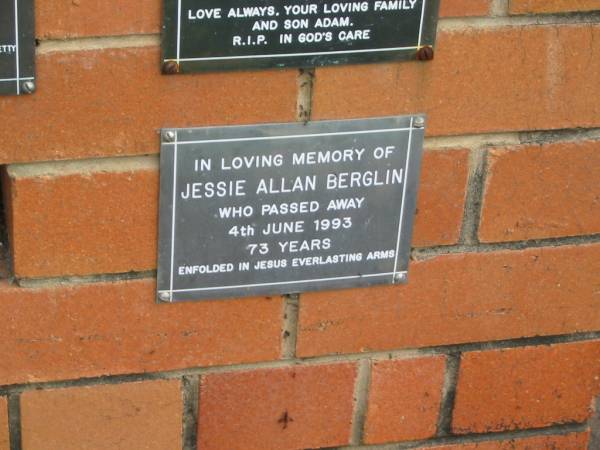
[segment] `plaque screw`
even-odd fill
[[[417,60],[422,61],[429,61],[433,59],[434,57],[434,51],[432,47],[433,46],[422,46],[417,52],[416,56]]]
[[[423,128],[425,125],[425,118],[420,116],[415,118],[413,123],[414,127],[419,128]]]
[[[402,283],[406,281],[406,274],[404,273],[396,273],[394,277],[394,282],[397,283]]]
[[[175,61],[171,60],[169,61],[165,61],[162,66],[162,70],[163,74],[168,74],[170,75],[179,73],[180,69],[179,64]]]
[[[167,142],[173,142],[175,141],[176,135],[174,131],[167,131],[163,133],[163,139]]]
[[[35,91],[36,87],[35,83],[32,81],[26,81],[22,83],[22,89],[24,93],[31,94]]]
[[[159,299],[164,302],[170,302],[172,301],[171,294],[167,291],[160,291],[158,295]]]

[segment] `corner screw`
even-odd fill
[[[422,46],[417,52],[416,56],[417,60],[422,61],[429,61],[433,59],[434,57],[434,51],[432,46]]]
[[[160,291],[158,295],[159,299],[164,302],[171,302],[172,300],[170,292],[166,291]]]
[[[406,274],[404,273],[398,273],[394,275],[394,282],[397,283],[402,283],[406,281]]]
[[[176,61],[170,60],[169,61],[165,61],[162,66],[162,70],[163,74],[165,74],[170,75],[179,73],[180,69],[179,65]]]
[[[419,116],[415,118],[413,123],[414,127],[419,128],[424,128],[425,124],[425,120],[424,117],[420,116]]]
[[[23,82],[21,87],[23,92],[29,94],[33,94],[31,93],[35,92],[36,86],[34,82],[32,81],[26,81],[24,82]]]
[[[165,131],[163,134],[163,140],[167,142],[174,142],[176,137],[176,133],[173,131]]]

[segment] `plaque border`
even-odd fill
[[[308,122],[319,130],[331,128],[346,128],[342,131],[336,131],[311,133],[285,134],[286,129],[302,130],[306,126],[297,122],[288,123],[196,128],[169,128],[161,130],[160,177],[160,212],[170,209],[170,214],[167,220],[168,226],[159,218],[158,268],[157,281],[157,302],[203,301],[222,298],[237,298],[241,296],[288,294],[323,289],[315,284],[328,282],[328,289],[338,289],[369,286],[376,284],[402,284],[407,282],[409,258],[414,220],[425,129],[425,114],[375,118]],[[232,142],[283,139],[337,135],[367,134],[408,131],[407,156],[405,166],[406,179],[402,187],[402,199],[398,213],[398,227],[396,235],[396,253],[392,272],[276,282],[204,287],[189,289],[174,289],[174,274],[176,229],[175,224],[176,212],[177,156],[181,146],[198,145],[216,142]],[[165,208],[167,199],[163,189],[168,184],[172,190],[168,204],[170,208]],[[415,201],[407,206],[407,192],[410,188],[415,191],[411,197]],[[197,297],[198,293],[214,291],[214,295]],[[378,126],[374,128],[364,129],[365,121]],[[159,263],[168,257],[168,269]],[[359,280],[363,283],[348,285],[349,280]],[[299,285],[304,289],[289,289],[290,285]],[[415,126],[416,120],[421,120],[423,125]],[[167,280],[164,276],[165,269],[169,271]],[[165,166],[173,171],[164,171]],[[248,289],[248,293],[240,292]],[[411,162],[411,152],[414,156]]]

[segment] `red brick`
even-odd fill
[[[419,247],[454,244],[459,240],[463,215],[468,175],[468,161],[469,151],[462,150],[440,150],[424,152],[423,165],[420,182],[413,245]]]
[[[491,150],[489,158],[489,172],[485,192],[479,236],[482,242],[523,240],[600,233],[600,182],[600,141],[584,141],[530,146]]]
[[[445,357],[430,357],[406,360],[400,360],[378,361],[373,363],[365,432],[365,443],[372,444],[410,440],[426,439],[435,436],[441,400],[445,367]]]
[[[35,9],[36,15],[36,34],[41,38],[61,39],[69,37],[79,37],[159,33],[162,13],[161,3],[150,0],[136,0],[124,2],[117,0],[78,0],[59,2],[51,0],[37,0]]]
[[[558,423],[581,422],[587,420],[591,412],[592,398],[600,392],[600,340],[578,343],[467,353],[462,356],[452,425],[455,433],[479,433],[506,430],[542,427]]]
[[[600,244],[583,246],[531,249],[524,251],[502,251],[490,253],[447,255],[413,263],[409,269],[409,285],[302,294],[299,321],[298,355],[303,357],[341,352],[347,353],[496,340],[597,330],[600,326],[600,312],[598,308],[597,289],[600,270]]]
[[[461,444],[427,447],[428,450],[552,450],[588,450],[588,445],[589,433],[575,433],[564,435],[541,436],[537,437],[517,439],[513,439],[504,441],[490,441],[467,444]]]
[[[323,68],[317,69],[313,106],[313,119],[363,117],[413,113],[419,111],[429,114],[428,135],[450,135],[536,129],[552,129],[600,126],[600,105],[596,100],[600,95],[600,84],[596,82],[596,74],[600,73],[600,28],[599,24],[559,25],[547,26],[525,26],[495,27],[490,29],[468,28],[449,31],[440,31],[434,60],[426,63],[410,62]]]
[[[22,435],[23,448],[30,449],[61,450],[103,450],[126,449],[160,450],[181,448],[182,406],[181,386],[178,380],[171,381],[158,381],[25,392],[21,395]]]
[[[59,159],[127,154],[146,154],[159,152],[158,129],[162,127],[179,127],[227,124],[294,121],[296,116],[296,93],[297,71],[293,69],[249,72],[234,72],[173,76],[161,76],[159,68],[159,47],[139,47],[81,51],[44,53],[37,56],[38,89],[35,95],[17,98],[8,96],[0,97],[0,110],[3,118],[0,122],[0,136],[9,137],[0,140],[0,162],[11,162]]]
[[[1,321],[4,325],[0,329],[0,354],[7,355],[0,366],[0,385],[18,383],[179,369],[188,367],[222,365],[276,359],[280,356],[280,342],[282,303],[280,298],[248,298],[241,300],[156,305],[155,300],[155,280],[146,280],[69,285],[31,289],[0,284]]]
[[[509,10],[511,14],[525,14],[548,13],[556,13],[584,11],[600,10],[600,0],[510,0],[510,5]]]
[[[92,161],[9,166],[3,178],[9,224],[13,268],[16,278],[26,278],[81,275],[153,270],[156,266],[158,175],[157,161],[153,156]],[[464,206],[468,165],[468,152],[464,150],[426,151],[424,158],[414,241],[415,246],[439,245],[456,243],[459,237]]]
[[[55,164],[51,165],[10,167],[4,185],[6,195],[10,197],[9,223],[11,248],[14,272],[16,277],[49,277],[63,275],[83,275],[97,273],[119,273],[150,270],[156,268],[157,240],[158,177],[157,162],[152,158],[140,159],[136,158],[113,162],[115,173],[103,170],[108,166],[101,161],[94,165],[88,163],[80,167],[81,173],[66,173],[73,165]]]
[[[356,370],[355,364],[333,364],[327,365],[260,370],[245,372],[211,374],[202,377],[200,393],[199,420],[199,448],[206,450],[290,450],[327,447],[348,444],[350,435],[353,405],[353,393]],[[287,416],[288,423],[283,422]]]
[[[485,16],[489,14],[491,5],[491,0],[442,0],[440,6],[440,17],[452,17],[475,16]]]
[[[0,450],[10,450],[9,436],[8,423],[8,414],[7,397],[0,397]]]

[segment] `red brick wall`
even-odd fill
[[[426,63],[412,62],[317,68],[312,86],[296,69],[236,72],[170,77],[160,75],[158,65],[161,4],[155,0],[58,2],[36,1],[38,89],[34,96],[0,98],[0,156],[7,256],[0,273],[0,450],[138,449],[217,450],[387,449],[395,443],[440,450],[593,450],[594,399],[600,395],[600,4],[599,0],[443,0],[435,59]],[[316,120],[426,112],[429,117],[409,285],[169,305],[155,304],[158,176],[158,131],[161,127],[298,121],[298,103]]]

